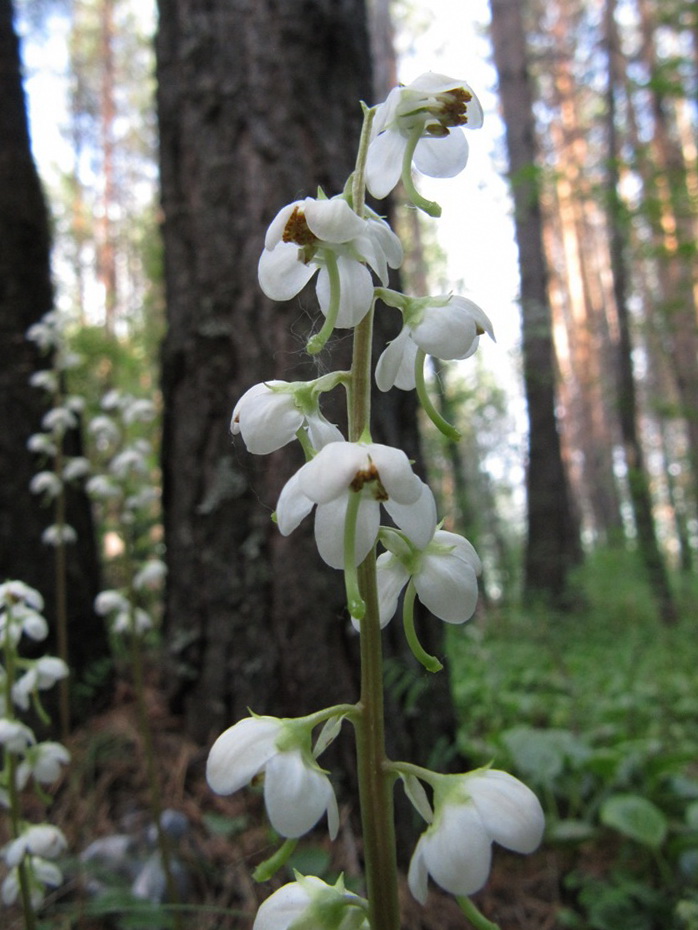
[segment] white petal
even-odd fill
[[[345,495],[327,503],[318,505],[315,520],[315,537],[320,557],[331,567],[339,569],[344,568],[344,531],[348,494],[348,490]],[[380,521],[379,503],[370,498],[362,497],[359,506],[355,542],[355,564],[360,564],[368,554],[376,540]]]
[[[270,300],[283,301],[289,300],[298,294],[318,270],[317,264],[310,262],[306,264],[299,258],[300,252],[298,245],[291,242],[279,242],[272,251],[265,249],[261,254],[258,265],[258,277],[261,289]]]
[[[414,364],[417,352],[417,346],[410,337],[410,330],[404,326],[399,335],[389,343],[381,355],[376,366],[375,377],[378,389],[385,392],[395,386],[403,390],[410,390],[415,388],[415,381]]]
[[[275,743],[281,731],[281,724],[276,718],[263,717],[259,718],[245,718],[221,734],[212,746],[208,757],[206,775],[209,784],[213,791],[219,794],[231,794],[250,782],[253,777],[260,772],[277,751]]]
[[[545,824],[544,813],[536,795],[524,784],[509,774],[498,770],[491,770],[467,778],[467,788],[482,820],[492,839],[504,847],[520,853],[529,853],[535,850],[541,842]]]
[[[428,871],[426,862],[424,856],[424,846],[425,836],[423,835],[418,842],[410,862],[408,874],[408,883],[411,893],[419,903],[424,904],[426,903],[428,891]]]
[[[289,751],[280,753],[270,760],[266,767],[264,793],[266,809],[271,823],[275,830],[283,836],[291,838],[298,837],[308,832],[326,811],[333,795],[333,789],[326,775],[306,765],[299,751]]]
[[[299,200],[285,206],[279,211],[270,225],[265,236],[265,249],[272,250],[276,245],[282,241],[283,234],[289,219],[296,208],[303,206],[303,201]]]
[[[310,902],[310,898],[306,890],[297,882],[293,882],[281,887],[262,903],[259,908],[253,926],[253,930],[285,930],[302,915]]]
[[[365,446],[379,474],[381,482],[389,496],[390,500],[402,504],[411,504],[417,501],[422,493],[422,482],[414,473],[411,465],[407,456],[402,450],[382,444],[372,443]]]
[[[419,90],[424,91],[430,94],[436,94],[462,87],[471,92],[469,86],[463,81],[449,77],[439,73],[430,71],[424,73],[419,76],[406,87],[406,90]]]
[[[421,557],[419,570],[414,577],[414,584],[420,600],[434,616],[451,623],[464,623],[471,618],[477,605],[478,593],[477,577],[473,568],[469,563],[448,554],[434,554],[426,553]]]
[[[366,221],[358,216],[341,196],[327,200],[315,200],[308,197],[304,203],[304,213],[307,224],[312,233],[324,242],[333,243],[345,243],[361,235],[365,228]]]
[[[304,416],[297,408],[292,394],[275,392],[268,390],[251,399],[238,411],[238,425],[248,451],[254,454],[268,454],[291,442],[304,421]]]
[[[412,337],[419,347],[427,353],[442,359],[453,359],[460,358],[468,352],[477,336],[477,325],[472,316],[457,305],[426,307],[421,322],[412,328]]]
[[[337,426],[329,422],[325,417],[318,413],[317,415],[309,415],[306,419],[309,439],[314,449],[319,450],[325,446],[333,442],[343,442],[344,438],[341,432]]]
[[[397,610],[399,596],[409,579],[409,573],[402,563],[390,553],[381,553],[377,561],[377,576],[380,624],[382,629],[392,618]]]
[[[430,827],[422,837],[424,861],[431,876],[443,889],[455,895],[470,895],[479,890],[487,880],[491,861],[491,840],[473,804],[445,805],[441,813],[437,826]]]
[[[460,128],[456,127],[450,131],[448,135],[437,137],[427,137],[420,139],[415,150],[414,159],[414,164],[418,171],[430,177],[439,178],[454,177],[464,169],[467,163],[469,151],[468,141]]]
[[[401,173],[403,156],[407,142],[406,138],[398,129],[388,129],[376,137],[370,144],[367,155],[366,170],[366,185],[371,194],[377,199],[383,199],[392,191],[399,181]]]
[[[311,511],[314,505],[314,501],[307,497],[303,492],[301,486],[301,475],[304,466],[287,481],[282,490],[277,503],[276,515],[279,531],[285,536],[289,535]]]
[[[358,443],[336,442],[327,445],[309,462],[301,468],[298,473],[301,489],[305,495],[318,503],[325,503],[345,494],[357,473],[368,466],[368,455],[366,446]]]
[[[339,328],[352,328],[360,322],[369,310],[373,301],[374,289],[370,272],[361,262],[349,256],[339,255],[337,261],[340,283],[340,303],[335,325]],[[316,285],[316,292],[321,311],[326,315],[330,304],[330,294],[329,275],[326,268],[322,266]]]
[[[418,479],[420,495],[416,502],[407,505],[399,504],[392,500],[384,502],[385,508],[398,526],[418,548],[425,548],[433,536],[436,526],[436,507],[433,494],[427,484]]]

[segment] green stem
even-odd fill
[[[21,831],[21,817],[20,802],[16,782],[17,761],[13,753],[5,748],[4,757],[7,774],[7,788],[9,803],[11,826],[11,835],[13,839],[19,838]],[[10,638],[12,617],[8,606],[6,634],[4,642],[5,678],[4,696],[6,709],[5,716],[7,720],[16,720],[12,698],[12,690],[15,680],[15,670],[16,652]],[[24,856],[18,865],[19,886],[25,925],[25,930],[36,930],[36,919],[31,899],[31,890],[26,859]]]
[[[405,593],[403,605],[403,626],[408,644],[415,658],[429,671],[434,673],[442,670],[443,666],[439,660],[425,651],[418,639],[414,623],[414,604],[416,593],[413,581],[411,578]]]
[[[61,481],[61,490],[56,499],[55,510],[55,522],[58,529],[58,537],[55,552],[54,568],[55,574],[55,603],[58,656],[69,666],[67,606],[67,592],[66,579],[67,575],[66,544],[63,537],[64,528],[66,524],[66,506],[65,489],[62,476],[63,468],[63,452],[62,448],[63,438],[57,438],[57,450],[54,460],[54,471]],[[58,681],[59,709],[59,726],[62,742],[66,741],[70,732],[70,690],[69,675]]]
[[[434,406],[429,396],[426,385],[424,373],[426,354],[423,349],[418,349],[414,369],[417,395],[426,414],[443,435],[455,442],[461,440],[461,433],[453,426],[444,419]]]
[[[362,493],[350,491],[346,510],[344,532],[344,576],[347,601],[347,607],[351,616],[358,620],[362,620],[365,614],[365,603],[361,595],[359,588],[357,568],[355,562],[355,545],[357,522]]]
[[[403,158],[401,177],[407,196],[414,205],[436,219],[441,216],[442,210],[439,204],[423,197],[417,190],[414,184],[412,172],[412,162],[417,144],[422,136],[423,126],[419,123],[412,131]]]
[[[319,332],[310,338],[306,346],[306,351],[311,355],[319,353],[324,347],[334,329],[339,310],[341,293],[341,286],[337,258],[331,251],[327,250],[325,254],[325,266],[328,272],[330,291],[330,301],[323,326]]]
[[[358,586],[365,607],[360,636],[361,674],[361,694],[355,721],[358,777],[363,837],[365,875],[371,930],[399,930],[400,920],[397,884],[396,848],[393,803],[393,784],[396,776],[388,770],[385,742],[382,642],[380,626],[376,569],[375,547],[357,569]],[[348,387],[349,440],[355,443],[370,436],[371,359],[374,306],[355,329],[350,383]],[[353,185],[353,207],[359,216],[363,216],[365,192],[364,175],[373,111],[365,109],[362,133]]]
[[[253,881],[260,882],[268,881],[288,860],[293,853],[298,843],[298,838],[290,838],[285,841],[273,855],[258,865],[253,873]]]
[[[179,893],[173,877],[170,841],[162,826],[162,804],[159,780],[156,768],[152,732],[148,718],[145,695],[144,672],[140,638],[135,629],[134,611],[132,607],[131,614],[131,631],[129,635],[131,654],[131,662],[136,700],[139,729],[143,744],[150,801],[150,807],[156,830],[157,843],[169,898],[172,903],[179,904]],[[173,916],[175,930],[182,930],[181,915],[175,910]]]
[[[470,898],[464,897],[457,897],[456,900],[462,911],[467,918],[476,930],[500,930],[499,926],[485,918]]]
[[[359,567],[359,583],[366,606],[366,612],[361,624],[361,689],[360,712],[356,721],[357,758],[364,852],[365,877],[369,904],[369,924],[372,930],[399,930],[400,922],[397,889],[396,848],[393,803],[394,774],[390,771],[385,748],[382,642],[380,632],[374,549]]]

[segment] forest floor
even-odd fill
[[[99,875],[103,893],[96,899],[87,890],[95,877],[78,856],[96,838],[126,833],[136,838],[133,855],[138,856],[138,842],[151,822],[148,781],[134,698],[129,686],[120,684],[111,706],[74,732],[67,743],[73,759],[56,791],[47,816],[64,830],[72,856],[64,866],[66,883],[48,898],[39,923],[41,930],[133,930],[166,926],[160,911],[138,906],[128,893],[128,884],[113,876]],[[207,750],[183,737],[181,722],[170,714],[158,688],[148,689],[148,710],[161,777],[162,805],[185,815],[190,825],[184,836],[173,844],[173,852],[189,876],[184,924],[188,930],[250,930],[259,903],[293,875],[284,868],[275,881],[257,885],[250,876],[255,866],[274,852],[276,846],[267,826],[259,791],[242,791],[230,797],[214,796],[204,778]],[[483,913],[505,930],[557,930],[559,876],[563,866],[558,853],[545,850],[524,858],[496,850],[490,882],[475,899]],[[332,844],[320,827],[298,847],[290,865],[332,881],[343,871],[348,887],[360,888],[360,841],[352,828],[353,816],[349,806],[340,802],[341,824],[338,840]],[[471,926],[451,897],[440,893],[432,884],[427,909],[413,900],[402,875],[400,891],[403,930],[467,930]],[[27,794],[24,807],[29,820],[46,819],[41,801]],[[10,911],[4,930],[21,930],[24,925],[20,913]]]

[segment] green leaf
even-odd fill
[[[585,821],[570,819],[565,819],[552,824],[547,831],[546,838],[553,842],[582,842],[587,841],[593,838],[596,832],[596,828],[591,824]]]
[[[600,810],[600,819],[605,825],[616,829],[624,835],[651,848],[657,848],[663,843],[666,837],[668,826],[666,817],[654,804],[641,796],[632,794],[618,794],[607,799]]]

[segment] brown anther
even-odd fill
[[[467,105],[472,99],[472,94],[461,87],[446,91],[441,97],[442,102],[442,112],[441,121],[444,126],[454,126],[463,125],[468,122],[467,111]]]
[[[388,495],[380,480],[380,475],[375,465],[371,462],[368,467],[357,472],[350,484],[350,489],[357,493],[363,490],[364,486],[368,483],[375,482],[375,486],[373,490],[374,499],[378,501],[385,501],[389,499]]]
[[[292,242],[304,247],[313,246],[319,239],[313,234],[308,226],[303,210],[299,206],[295,206],[293,211],[287,222],[282,235],[283,242]]]

